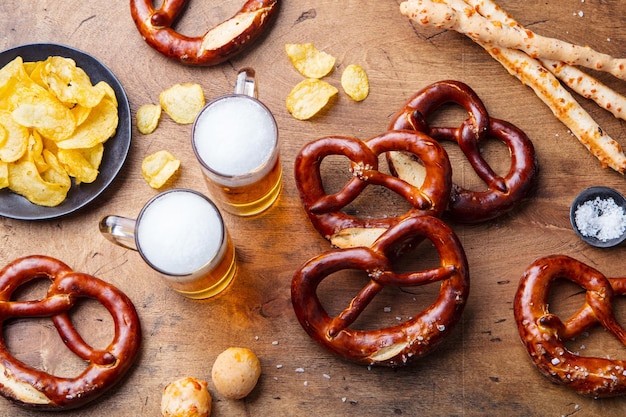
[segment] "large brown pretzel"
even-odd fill
[[[356,230],[378,230],[372,241],[383,231],[403,219],[416,214],[441,215],[447,203],[451,185],[451,170],[447,156],[442,146],[421,132],[401,131],[385,133],[364,141],[356,138],[337,136],[324,137],[306,144],[297,155],[295,163],[295,180],[305,210],[315,228],[336,246],[341,247],[355,246],[343,241],[346,235]],[[383,186],[397,193],[410,203],[410,207],[406,213],[394,217],[361,219],[340,211],[357,198],[362,191],[370,184]],[[378,171],[378,156],[388,151],[400,151],[408,153],[419,160],[425,172],[420,185],[412,185],[406,181]],[[330,155],[344,155],[351,161],[351,178],[340,191],[330,195],[326,193],[320,171],[321,162]]]
[[[57,330],[65,343],[71,351],[89,363],[86,369],[76,378],[57,377],[36,369],[14,358],[8,350],[0,333],[0,393],[9,399],[28,407],[55,410],[76,408],[98,397],[122,378],[129,369],[138,353],[141,339],[140,323],[134,305],[123,293],[113,286],[90,275],[74,272],[65,264],[53,258],[42,256],[29,256],[15,260],[0,271],[0,330],[5,320],[21,317],[51,317]],[[95,350],[86,343],[74,328],[68,313],[78,299],[87,297],[98,300],[112,315],[115,327],[114,339],[105,350]],[[52,282],[45,299],[28,301],[11,301],[11,296],[16,289],[27,282],[39,278],[49,278]]]
[[[533,187],[537,171],[537,162],[533,145],[525,133],[510,123],[489,117],[486,109],[476,93],[466,84],[456,81],[441,81],[430,85],[415,94],[395,116],[390,125],[391,130],[410,129],[423,132],[437,140],[455,141],[466,156],[475,171],[488,187],[486,191],[472,191],[453,184],[447,213],[457,222],[474,223],[492,219],[510,210],[521,200],[527,196]],[[511,153],[511,168],[504,178],[497,175],[481,155],[479,142],[488,138],[500,140],[508,147]],[[445,103],[456,103],[468,110],[469,116],[458,128],[429,126],[428,119],[434,112]],[[390,153],[388,159],[392,171],[401,178],[407,178],[413,168],[407,169],[405,164],[400,164],[396,154]]]
[[[296,272],[292,280],[291,290],[292,302],[298,320],[309,335],[328,350],[346,359],[360,363],[393,366],[403,365],[430,352],[443,341],[460,318],[469,292],[469,275],[466,257],[460,242],[452,230],[439,219],[428,216],[413,216],[399,222],[382,234],[370,248],[362,247],[331,250],[310,260]],[[424,285],[441,281],[439,297],[431,306],[401,324],[376,330],[358,330],[350,327],[365,308],[385,286],[404,287]],[[367,271],[368,282],[337,317],[330,317],[318,298],[317,290],[320,283],[335,272],[349,269]],[[389,256],[405,241],[415,239],[415,236],[421,236],[431,240],[439,254],[441,265],[428,270],[404,273],[395,273]]]
[[[177,60],[185,64],[207,66],[219,64],[229,59],[240,52],[258,38],[269,25],[279,6],[279,0],[248,0],[241,9],[234,16],[211,29],[202,36],[194,37],[188,37],[180,34],[171,27],[186,4],[188,0],[164,0],[160,8],[156,10],[153,5],[153,0],[130,0],[131,15],[139,31],[144,39],[150,46],[166,56]]]
[[[620,326],[614,315],[612,304],[614,295],[626,295],[626,278],[607,278],[598,271],[572,258],[560,254],[539,259],[529,266],[521,279],[514,303],[514,312],[520,336],[533,362],[540,372],[553,381],[565,385],[580,394],[593,397],[606,397],[626,394],[626,360],[613,360],[601,357],[582,357],[568,350],[564,342],[580,335],[594,326],[599,324],[616,337],[622,344],[626,345],[626,330]],[[569,280],[579,285],[586,290],[586,302],[579,310],[565,321],[548,311],[548,300],[551,284],[559,278]]]

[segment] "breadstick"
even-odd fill
[[[539,59],[543,66],[551,72],[571,89],[581,96],[594,101],[598,105],[611,113],[617,118],[626,120],[626,97],[618,93],[588,74],[575,67],[564,62],[548,59]],[[514,18],[492,0],[465,0],[466,3],[471,6],[484,17],[490,20],[495,20],[500,22],[506,26],[514,26],[522,30],[526,30]]]
[[[626,59],[615,58],[609,55],[598,52],[587,46],[576,45],[556,39],[542,36],[516,25],[509,26],[497,21],[491,21],[480,15],[477,11],[462,0],[407,0],[400,5],[401,12],[411,18],[423,24],[457,31],[466,35],[475,41],[479,41],[490,45],[494,47],[516,49],[524,51],[530,56],[536,58],[545,58],[565,62],[571,65],[577,65],[608,72],[618,78],[626,80]]]
[[[505,26],[513,31],[525,31],[509,15],[496,5],[487,1],[478,1],[473,8],[462,0],[408,0],[400,4],[400,9],[403,14],[423,26],[448,29],[467,35],[486,50],[490,55],[504,66],[509,73],[531,88],[537,95],[552,111],[555,116],[564,123],[587,149],[600,160],[603,167],[609,167],[621,173],[626,172],[626,158],[619,144],[605,133],[602,129],[550,72],[540,62],[521,51],[510,48],[499,48],[489,41],[500,34],[504,36],[499,30]],[[475,12],[482,9],[488,15],[489,11],[502,20],[493,21]],[[483,34],[486,40],[478,36]]]
[[[503,65],[509,73],[517,78],[524,84],[532,88],[536,95],[551,109],[553,113],[578,139],[601,163],[603,167],[609,167],[623,174],[626,170],[626,158],[619,144],[606,133],[559,82],[540,62],[517,50],[492,48],[489,52],[491,56]]]

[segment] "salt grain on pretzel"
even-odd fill
[[[439,219],[423,215],[408,217],[389,228],[369,247],[334,249],[311,259],[294,274],[291,287],[291,295],[293,307],[300,324],[313,339],[328,350],[348,360],[369,365],[402,366],[433,351],[449,334],[460,318],[469,293],[469,271],[466,257],[460,242],[452,230]],[[440,292],[433,304],[402,323],[385,328],[366,330],[354,328],[353,324],[371,301],[386,287],[415,287],[440,282]],[[317,290],[323,280],[342,270],[361,270],[367,273],[364,286],[341,313],[334,317],[329,316],[319,299]],[[414,240],[418,237],[429,239],[439,254],[441,264],[431,269],[401,273],[394,272],[392,261],[397,246],[408,240]]]
[[[617,322],[613,308],[614,295],[626,295],[626,278],[606,278],[602,273],[579,261],[563,255],[555,255],[536,260],[526,270],[520,281],[514,303],[514,312],[521,340],[538,370],[552,381],[564,385],[582,395],[593,397],[608,397],[626,394],[626,360],[614,360],[603,357],[580,356],[567,348],[565,343],[587,332],[593,327],[598,325],[602,326],[626,347],[626,330]],[[569,318],[563,320],[549,311],[550,292],[552,285],[557,279],[565,279],[577,284],[586,291],[584,305]]]
[[[562,121],[591,153],[598,158],[604,167],[610,167],[623,174],[626,169],[626,158],[620,145],[603,130],[549,71],[544,67],[540,61],[519,50],[514,49],[516,45],[505,40],[494,41],[511,33],[516,37],[527,36],[519,33],[530,34],[494,3],[487,0],[481,1],[443,0],[439,1],[425,0],[409,0],[401,3],[400,9],[402,13],[416,22],[424,26],[454,30],[465,34],[479,44],[506,68],[508,72],[533,89],[538,96],[552,111],[557,118]],[[545,53],[540,55],[549,59],[557,59],[564,58],[550,53]],[[615,95],[616,107],[621,109],[621,100]],[[494,16],[495,20],[484,17],[479,12]],[[557,49],[567,44],[556,42]],[[603,68],[594,68],[607,70],[607,66],[603,64]],[[528,47],[522,49],[529,50],[534,54],[533,50]],[[567,62],[572,63],[577,62],[571,59]],[[538,46],[533,42],[532,47]]]
[[[141,340],[140,323],[135,309],[130,299],[114,286],[89,275],[72,271],[69,266],[53,258],[42,256],[29,256],[15,260],[0,270],[0,394],[13,401],[26,407],[45,410],[65,410],[79,407],[99,397],[119,381],[129,370],[137,356]],[[50,317],[66,346],[74,353],[89,364],[77,377],[58,377],[32,367],[20,361],[11,355],[2,337],[1,327],[6,320],[21,317]],[[100,302],[111,314],[115,327],[115,335],[110,344],[103,350],[95,349],[88,345],[74,327],[68,313],[80,298],[91,298]],[[21,285],[38,278],[50,279],[51,285],[45,298],[38,300],[12,301],[11,296]]]

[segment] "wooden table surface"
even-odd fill
[[[92,54],[117,74],[128,96],[133,117],[131,150],[120,175],[100,198],[75,214],[53,220],[27,221],[0,218],[0,265],[30,254],[52,255],[73,267],[114,284],[131,298],[140,316],[143,332],[141,354],[127,378],[97,402],[64,416],[103,416],[158,415],[162,389],[167,383],[186,375],[207,379],[214,399],[213,416],[318,416],[341,415],[382,416],[396,415],[461,416],[504,415],[516,416],[615,415],[626,410],[624,399],[590,400],[548,381],[535,369],[519,339],[511,305],[522,273],[536,258],[553,254],[568,254],[611,276],[624,276],[624,248],[595,249],[580,241],[570,227],[568,215],[571,200],[587,186],[605,185],[626,193],[624,177],[599,165],[530,89],[511,76],[479,46],[457,33],[421,29],[399,13],[399,1],[284,1],[271,32],[246,53],[214,68],[191,68],[162,57],[143,42],[131,18],[128,1],[5,1],[0,2],[1,50],[34,42],[63,43]],[[290,299],[290,283],[295,270],[308,259],[328,250],[330,245],[313,229],[302,208],[293,177],[293,162],[302,145],[325,135],[346,135],[365,139],[384,132],[392,116],[415,91],[444,78],[464,81],[478,93],[492,116],[511,122],[526,132],[535,145],[541,172],[533,197],[510,213],[481,225],[450,224],[462,242],[470,265],[471,290],[463,318],[448,339],[433,353],[400,370],[351,364],[325,351],[307,336],[295,318]],[[249,219],[223,214],[237,249],[239,268],[235,281],[223,295],[207,301],[190,301],[168,289],[136,252],[112,245],[98,233],[98,220],[107,213],[135,217],[144,203],[157,192],[142,179],[140,163],[147,154],[166,148],[182,161],[181,173],[169,187],[186,187],[205,192],[206,188],[190,147],[190,125],[177,125],[165,114],[154,134],[141,135],[134,126],[134,116],[140,105],[157,102],[160,91],[176,83],[199,82],[208,100],[231,92],[237,71],[246,65],[257,69],[259,97],[273,112],[279,126],[285,186],[277,203],[264,214]],[[538,33],[595,48],[615,56],[626,55],[626,8],[619,0],[502,1],[498,3],[523,24]],[[356,104],[341,91],[332,106],[310,121],[295,121],[285,108],[285,97],[302,76],[293,69],[283,49],[286,43],[311,43],[337,58],[336,69],[325,80],[339,87],[342,69],[352,63],[361,65],[368,73],[372,91],[367,99]],[[65,350],[49,319],[10,321],[3,332],[11,351],[20,359],[58,375],[75,376],[84,365]],[[209,378],[215,356],[229,346],[249,347],[259,355],[263,374],[254,392],[244,400],[230,402],[218,394]],[[362,322],[363,326],[388,325],[411,316],[433,300],[437,285],[412,295],[390,291],[376,301]],[[181,32],[195,36],[235,13],[241,4],[231,1],[209,2],[192,1],[178,27]],[[83,336],[94,345],[106,346],[112,334],[110,315],[97,302],[83,302],[72,316]],[[624,359],[624,349],[605,332],[598,331],[573,343],[583,353]],[[612,137],[626,145],[626,125],[589,102],[580,102]],[[378,189],[369,194],[362,216],[392,215],[398,208],[388,193]],[[338,282],[322,286],[330,311],[339,309],[358,285]],[[556,312],[573,313],[583,302],[577,288],[562,286],[553,296]],[[474,175],[462,157],[450,147],[455,182],[470,186]],[[1,398],[0,416],[24,416],[33,414]],[[593,74],[624,94],[624,83],[604,74]],[[507,168],[507,154],[493,148],[492,164]],[[331,183],[341,163],[323,166]],[[618,303],[618,315],[626,315],[625,305]]]

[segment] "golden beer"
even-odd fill
[[[192,134],[192,146],[200,164],[211,195],[214,200],[218,201],[223,209],[237,215],[248,216],[260,213],[272,205],[280,193],[282,181],[282,171],[280,163],[277,126],[273,116],[267,107],[253,97],[245,94],[233,94],[220,97],[207,104],[195,119]]]

